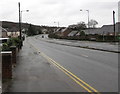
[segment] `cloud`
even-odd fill
[[[103,26],[101,25],[106,24],[112,23],[112,11],[115,10],[117,15],[117,5],[118,0],[100,0],[96,2],[96,0],[59,0],[1,0],[0,7],[0,11],[3,11],[1,12],[0,13],[0,18],[1,20],[18,21],[18,2],[21,2],[21,10],[25,10],[27,9],[31,10],[27,13],[24,12],[23,15],[23,22],[26,22],[41,25],[57,25],[53,22],[55,21],[59,21],[61,26],[65,26],[76,23],[80,21],[85,21],[87,24],[87,17],[88,15],[86,11],[81,12],[78,10],[82,9],[84,10],[89,9],[90,13],[90,17],[91,19],[95,19],[99,22],[99,26]],[[115,16],[118,18],[118,15]]]
[[[118,20],[120,23],[120,2],[119,0],[118,7]]]

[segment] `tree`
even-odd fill
[[[85,29],[86,27],[86,26],[85,22],[79,22],[79,23],[71,25],[68,27],[74,30],[76,30],[80,31]]]
[[[95,28],[98,23],[96,20],[92,19],[89,21],[89,27],[94,28]]]
[[[32,27],[31,23],[28,29],[27,34],[29,36],[36,35],[36,31],[34,27],[33,25]]]
[[[77,23],[77,28],[78,30],[82,30],[86,28],[87,27],[85,23],[86,22],[84,22],[80,21],[82,22]]]
[[[85,32],[83,31],[81,31],[80,34],[80,36],[85,36]]]

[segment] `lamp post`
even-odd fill
[[[22,10],[21,13],[21,24],[22,22],[22,13],[25,12],[29,12],[29,10]],[[26,30],[24,33],[24,38],[26,35],[25,36],[26,32]],[[21,26],[22,28],[22,23]]]
[[[29,10],[22,10],[21,13],[21,24],[22,22],[22,13],[25,12],[29,12]]]
[[[19,37],[21,41],[20,44],[20,49],[21,49],[23,44],[22,37],[22,29],[21,31],[22,27],[20,26],[22,26],[21,22],[22,24],[22,12],[24,11],[28,12],[30,10],[22,10],[21,12],[20,6],[20,2],[18,2],[19,12],[19,27],[20,37]]]
[[[84,10],[88,12],[88,29],[89,27],[89,10]],[[81,8],[80,11],[83,11]]]
[[[89,10],[85,10],[88,12],[88,29],[89,27]]]
[[[59,22],[53,22],[56,23],[58,24],[58,28],[59,26]]]

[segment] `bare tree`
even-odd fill
[[[96,20],[92,19],[89,21],[89,27],[94,28],[95,28],[98,23]]]

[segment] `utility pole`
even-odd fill
[[[20,6],[20,2],[18,3],[19,9],[19,26],[20,38],[21,40],[21,15]]]
[[[53,22],[56,23],[58,24],[58,28],[59,26],[59,22]]]
[[[115,28],[115,11],[113,11],[113,24],[114,36],[114,41],[116,41],[116,37]]]
[[[19,38],[20,36],[20,42],[21,40],[20,45],[20,50],[22,47],[22,38],[21,25],[21,13],[20,6],[20,2],[18,3],[19,11],[19,30],[20,34]]]

